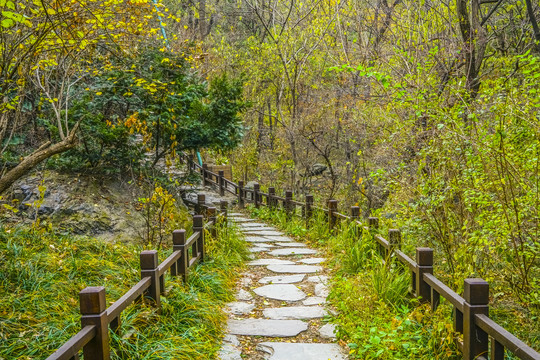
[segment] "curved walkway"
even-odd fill
[[[347,358],[339,345],[335,342],[334,327],[330,324],[325,324],[324,318],[330,310],[325,308],[326,298],[328,291],[326,286],[327,272],[323,265],[325,259],[318,256],[317,251],[309,248],[303,243],[296,242],[270,226],[245,217],[243,214],[230,214],[230,220],[236,223],[245,235],[246,240],[252,244],[250,249],[254,259],[248,263],[248,270],[241,278],[237,287],[236,301],[229,304],[228,332],[223,341],[223,345],[219,355],[220,360],[262,359],[277,360],[343,360]]]

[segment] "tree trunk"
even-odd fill
[[[7,190],[14,182],[23,176],[44,160],[52,156],[66,151],[72,148],[76,145],[76,135],[77,128],[76,126],[65,139],[52,145],[48,142],[44,144],[31,154],[27,156],[15,167],[4,174],[0,179],[0,194]]]

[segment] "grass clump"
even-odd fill
[[[0,301],[3,305],[0,309],[0,359],[44,359],[80,330],[80,316],[78,310],[78,292],[87,286],[106,286],[108,305],[117,299],[140,279],[139,268],[139,254],[142,248],[136,245],[104,242],[92,238],[65,236],[48,233],[38,235],[29,230],[0,228]],[[247,253],[245,246],[234,230],[220,229],[217,240],[207,236],[208,260],[194,269],[190,274],[187,284],[182,284],[179,277],[172,279],[167,274],[166,285],[167,292],[162,298],[162,311],[160,315],[146,300],[132,305],[122,314],[122,323],[118,334],[111,333],[111,353],[113,359],[205,359],[212,358],[219,348],[220,337],[226,316],[220,309],[233,297],[232,290],[235,279]],[[160,261],[170,254],[170,250],[160,250]]]

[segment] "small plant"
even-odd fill
[[[146,244],[151,247],[154,245],[160,248],[166,235],[167,237],[176,228],[180,228],[178,227],[180,215],[175,204],[176,201],[170,193],[160,185],[156,183],[150,196],[139,198],[139,207],[144,216],[145,222],[145,231],[144,240]]]

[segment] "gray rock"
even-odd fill
[[[268,265],[267,269],[276,273],[297,273],[295,274],[301,273],[305,274],[306,273],[313,273],[317,272],[322,271],[322,267],[314,265]]]
[[[233,303],[228,303],[227,305],[229,309],[228,310],[231,314],[238,315],[246,315],[250,313],[255,307],[255,305],[250,303],[244,302],[231,302]]]
[[[254,222],[248,222],[240,224],[239,227],[243,228],[247,228],[256,227],[254,228],[263,227],[267,227],[267,225],[266,224],[253,221]]]
[[[227,344],[223,344],[218,354],[218,360],[242,360],[241,354],[241,350],[240,350],[235,346],[231,344],[225,343]]]
[[[240,217],[236,217],[228,216],[228,220],[235,223],[239,224],[243,224],[253,222],[255,222],[255,220],[247,218]]]
[[[272,276],[261,278],[258,283],[265,284],[288,284],[300,282],[305,278],[305,274],[297,274],[299,275]]]
[[[318,252],[316,250],[304,248],[285,248],[281,249],[277,249],[270,252],[269,254],[273,256],[281,256],[300,255],[310,255],[315,254]]]
[[[278,236],[270,235],[265,235],[265,236],[267,239],[267,241],[284,242],[291,242],[294,240],[289,237],[282,235]]]
[[[327,323],[329,324],[327,324],[323,326],[319,329],[319,333],[321,337],[331,339],[335,339],[336,337],[336,326],[333,324]]]
[[[257,347],[257,349],[269,354],[265,356],[267,360],[346,360],[347,358],[342,352],[340,347],[336,344],[301,343],[262,342]]]
[[[296,319],[300,320],[307,319],[321,318],[328,314],[322,307],[316,306],[292,306],[290,307],[272,308],[268,308],[263,311],[263,315],[267,318],[279,320]]]
[[[246,235],[261,236],[282,236],[283,234],[283,233],[276,231],[269,230],[257,231],[252,231],[251,228],[248,232],[246,229],[245,233]]]
[[[276,259],[271,258],[269,259],[259,259],[252,261],[248,262],[248,265],[253,266],[257,266],[276,265],[293,265],[296,263],[291,261],[286,260]]]
[[[252,275],[248,273],[243,277],[240,280],[240,284],[243,286],[248,286],[252,284],[253,280],[253,275]]]
[[[279,337],[293,337],[308,329],[308,324],[299,320],[280,320],[258,319],[252,319],[234,320],[230,319],[228,322],[228,330],[231,334],[238,335],[258,336]]]
[[[236,297],[236,299],[242,301],[249,301],[253,299],[253,297],[248,291],[241,289],[237,292]]]
[[[259,226],[261,227],[257,227],[241,228],[241,229],[244,233],[257,234],[262,232],[275,231],[275,228],[270,227],[266,226]]]
[[[233,335],[229,334],[226,334],[223,339],[223,342],[231,344],[235,346],[239,346],[240,344],[240,343],[237,337]]]
[[[268,238],[260,236],[246,236],[245,239],[247,242],[256,243],[265,243],[272,240]]]
[[[325,298],[329,295],[329,291],[327,287],[327,286],[322,283],[320,283],[315,286],[315,294],[316,296]]]
[[[249,248],[249,250],[251,253],[255,253],[268,251],[271,249],[260,247],[253,247]]]
[[[308,264],[318,264],[323,262],[327,259],[323,258],[307,258],[309,259],[304,259],[300,260],[301,263]]]
[[[275,248],[275,246],[271,244],[263,243],[256,243],[257,248],[258,247],[271,248]]]
[[[301,303],[306,306],[314,305],[318,305],[326,303],[326,299],[322,297],[319,297],[316,296],[312,297],[308,297]]]
[[[288,301],[292,302],[302,300],[306,297],[305,293],[294,285],[290,284],[274,284],[270,285],[266,285],[253,290],[257,295],[272,299],[284,301]]]
[[[298,242],[277,242],[279,243],[275,243],[275,245],[285,247],[305,247],[306,245],[306,244]]]
[[[326,284],[328,281],[328,276],[324,275],[315,275],[317,276],[312,276],[308,277],[307,281],[314,283],[321,283]]]

